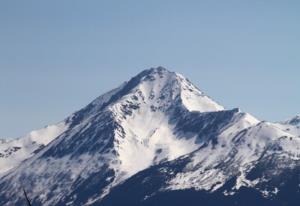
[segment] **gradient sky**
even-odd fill
[[[117,86],[142,70],[161,65],[169,69],[183,74],[202,90],[227,108],[239,107],[261,119],[272,121],[282,120],[300,113],[300,56],[300,1],[264,0],[217,0],[198,1],[154,0],[149,1],[137,0],[116,1],[112,0],[83,1],[71,0],[25,0],[1,0],[0,5],[0,137],[18,137],[32,130],[61,120],[74,111],[79,109],[104,92]]]

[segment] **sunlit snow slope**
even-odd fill
[[[4,140],[0,140],[0,176],[4,174],[11,169],[17,166],[23,161],[28,158],[32,156],[44,147],[55,138],[65,131],[68,126],[64,121],[56,125],[50,125],[42,129],[33,131],[23,137],[16,139]]]

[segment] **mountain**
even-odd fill
[[[21,162],[27,159],[35,154],[44,147],[50,142],[66,130],[67,130],[68,126],[65,122],[61,122],[56,125],[50,125],[42,129],[33,131],[23,137],[16,139],[4,139],[0,140],[0,176],[4,175],[8,171],[13,168],[18,166]]]
[[[298,126],[300,125],[300,115],[298,115],[290,119],[283,122],[283,124],[289,125]]]
[[[20,191],[25,188],[34,205],[56,206],[65,205],[135,205],[139,206],[150,205],[185,205],[188,200],[189,205],[227,205],[297,205],[299,193],[299,184],[300,136],[299,127],[292,121],[273,123],[258,120],[254,117],[237,109],[227,110],[201,91],[182,75],[158,67],[143,71],[117,88],[99,97],[82,109],[74,113],[58,124],[55,134],[49,136],[50,132],[45,132],[33,137],[27,138],[41,146],[32,148],[22,159],[10,166],[0,164],[0,168],[7,168],[0,180],[0,205],[24,205],[24,198]],[[21,148],[31,148],[24,144]]]

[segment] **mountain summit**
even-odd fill
[[[150,106],[157,106],[161,108],[161,109],[165,109],[173,104],[181,104],[190,111],[198,111],[202,112],[215,111],[223,110],[224,108],[205,95],[187,79],[181,75],[177,73],[168,71],[168,70],[162,67],[154,68],[144,71],[140,73],[127,82],[121,85],[119,88],[97,98],[93,103],[95,105],[101,105],[103,107],[122,99],[126,98],[128,99],[127,95],[134,95],[138,98],[139,96],[143,102],[147,104],[153,104]]]
[[[181,205],[179,200],[190,195],[195,199],[190,203],[207,200],[216,205],[213,201],[226,199],[229,205],[243,200],[244,195],[254,195],[259,205],[269,201],[277,201],[276,197],[286,193],[287,187],[282,183],[287,183],[291,180],[281,180],[288,170],[293,174],[298,168],[300,142],[299,137],[300,133],[296,126],[279,123],[261,122],[254,117],[237,109],[227,110],[207,96],[182,75],[158,67],[143,71],[127,82],[99,97],[82,109],[74,113],[58,124],[50,126],[19,139],[17,143],[2,142],[1,147],[8,151],[18,143],[18,149],[13,150],[6,156],[0,157],[0,161],[22,157],[11,165],[6,161],[0,167],[4,171],[0,180],[0,205],[22,205],[24,201],[20,191],[25,188],[34,205],[56,206],[65,205],[166,205],[167,197],[172,197],[172,205]]]

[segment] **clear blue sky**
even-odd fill
[[[0,137],[18,137],[29,131],[61,120],[74,111],[84,106],[94,98],[133,76],[141,70],[161,65],[174,71],[184,74],[202,90],[228,108],[238,107],[262,119],[273,121],[281,120],[300,113],[300,56],[300,1],[264,0],[210,0],[180,1],[172,0],[130,1],[100,0],[94,1],[58,0],[44,1],[1,0],[0,8]]]

